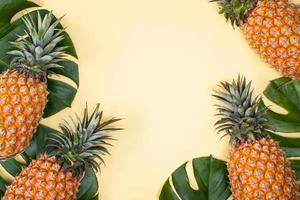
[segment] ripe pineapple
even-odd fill
[[[70,127],[68,123],[62,124],[60,126],[62,133],[54,133],[50,135],[47,148],[48,150],[48,154],[41,155],[37,160],[33,160],[30,165],[17,176],[7,190],[2,200],[19,200],[23,199],[38,200],[75,200],[81,180],[84,178],[87,169],[92,168],[97,171],[100,170],[100,165],[98,161],[104,162],[101,156],[108,153],[106,146],[110,144],[107,142],[113,138],[106,133],[109,131],[119,130],[116,128],[110,128],[109,125],[119,120],[120,119],[113,119],[102,122],[102,112],[99,111],[99,104],[90,117],[86,107],[84,115],[82,121],[78,118],[76,122],[73,120],[75,127]]]
[[[232,25],[240,27],[249,43],[263,59],[274,67],[285,76],[295,79],[300,79],[300,16],[299,8],[288,0],[211,0],[218,3],[220,10],[220,14],[224,14],[227,20],[231,21]]]
[[[11,43],[15,49],[7,53],[12,56],[11,67],[0,75],[0,159],[7,159],[23,151],[29,144],[32,137],[36,130],[46,105],[48,92],[47,87],[47,76],[54,73],[53,69],[58,68],[64,68],[58,63],[64,60],[63,56],[66,47],[58,45],[64,38],[63,33],[64,29],[56,29],[61,19],[54,20],[52,13],[47,14],[42,18],[39,11],[35,20],[32,16],[22,18],[27,28],[26,35]]]
[[[228,165],[229,177],[232,192],[235,200],[265,200],[269,199],[288,200],[300,200],[299,187],[296,180],[295,172],[292,169],[290,163],[285,154],[276,141],[275,141],[268,136],[268,132],[271,128],[264,116],[267,109],[259,109],[258,106],[259,101],[258,97],[252,98],[253,91],[251,88],[251,82],[247,83],[245,78],[239,77],[238,80],[231,83],[225,82],[221,82],[221,90],[216,92],[215,97],[226,105],[217,105],[218,115],[222,118],[216,122],[218,132],[225,131],[225,135],[230,135],[230,140],[231,148],[230,148]]]

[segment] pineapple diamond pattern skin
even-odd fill
[[[300,198],[298,183],[297,184],[295,173],[292,169],[289,161],[286,157],[284,152],[274,140],[264,138],[257,141],[248,141],[236,146],[232,146],[229,155],[228,169],[231,186],[232,191],[236,200],[267,200],[271,199],[278,200],[299,200]]]
[[[229,153],[229,157],[227,165],[232,193],[235,200],[300,200],[299,188],[296,177],[291,165],[284,152],[280,147],[278,143],[271,139],[268,135],[272,127],[264,116],[269,108],[259,108],[259,97],[253,97],[253,91],[251,87],[251,81],[248,83],[244,77],[239,77],[231,82],[220,82],[220,90],[216,91],[215,97],[225,105],[217,105],[218,114],[221,118],[215,123],[218,132],[223,132],[231,137],[230,140],[231,147]]]
[[[43,115],[43,112],[47,102],[48,91],[45,83],[41,82],[39,79],[30,77],[25,73],[21,73],[15,70],[9,70],[0,75],[0,159],[6,159],[12,157],[22,152],[29,144],[32,137],[35,132],[40,121]]]
[[[251,46],[255,49],[258,54],[260,54],[265,61],[273,66],[284,75],[296,79],[300,79],[300,11],[295,5],[290,3],[286,0],[264,0],[258,1],[257,5],[250,14],[245,22],[241,27],[242,30],[245,34],[246,38]]]
[[[3,200],[68,200],[75,200],[78,190],[80,182],[77,178],[73,176],[71,172],[62,171],[60,166],[57,162],[57,159],[54,157],[50,157],[46,155],[42,155],[39,159],[32,161],[30,165],[26,169],[22,171],[20,175],[16,177],[14,182],[8,187]]]
[[[66,120],[60,127],[62,132],[50,133],[47,141],[51,143],[46,146],[47,154],[41,155],[37,160],[33,160],[12,182],[8,187],[4,195],[3,200],[75,200],[79,189],[80,183],[86,175],[88,169],[92,169],[98,172],[103,161],[102,156],[109,152],[107,147],[110,143],[107,141],[114,139],[106,133],[120,129],[109,126],[120,119],[114,118],[102,121],[103,111],[99,111],[99,103],[90,116],[87,105],[84,110],[84,114],[82,119],[77,118],[77,123],[73,120],[74,123],[72,127]]]

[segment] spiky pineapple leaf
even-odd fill
[[[226,200],[231,194],[229,186],[228,173],[226,167],[226,162],[221,160],[216,159],[211,156],[207,157],[202,157],[193,159],[192,162],[193,172],[198,188],[196,189],[192,187],[190,181],[186,167],[187,162],[182,165],[173,172],[170,178],[168,178],[163,187],[159,199],[162,200],[197,200],[201,199],[206,200]]]
[[[29,165],[30,161],[37,158],[41,154],[45,153],[46,145],[46,139],[50,133],[54,133],[58,131],[56,130],[44,125],[40,125],[38,128],[37,133],[35,134],[31,143],[24,153],[21,154],[21,157],[24,159],[25,163],[23,163],[15,159],[0,162],[2,166],[9,174],[13,176],[17,176],[25,167]],[[97,199],[98,193],[98,182],[97,177],[93,169],[89,169],[86,175],[82,181],[79,190],[77,200],[88,200]],[[6,189],[6,185],[10,184],[6,181],[0,175],[0,197],[2,193],[5,193]]]
[[[17,35],[24,35],[25,26],[23,22],[20,18],[10,23],[11,18],[8,20],[4,20],[9,22],[0,27],[0,72],[1,72],[9,68],[10,58],[6,53],[12,50],[12,46],[8,43],[17,39]],[[46,109],[44,113],[44,118],[49,117],[66,108],[70,106],[73,101],[74,97],[78,90],[66,83],[63,86],[59,81],[51,79],[53,80],[49,81],[53,85],[49,85],[49,87],[55,87],[59,86],[67,95],[63,95],[59,97],[54,95],[49,94],[49,98],[48,103]],[[65,69],[57,70],[57,74],[71,79],[78,87],[79,81],[78,66],[75,62],[71,61],[65,61],[61,63],[65,65]],[[61,44],[69,47],[66,50],[66,54],[77,58],[77,54],[71,39],[67,33],[63,33],[65,38],[61,43]],[[33,11],[25,15],[36,16],[37,12]],[[42,16],[50,11],[44,10],[39,10]],[[0,2],[0,13],[2,13],[2,4],[2,0]],[[17,13],[11,13],[10,16],[13,16]],[[24,4],[28,1],[23,1]],[[11,9],[12,11],[17,9]],[[12,7],[14,5],[9,5]],[[13,4],[13,1],[10,2]]]
[[[58,131],[47,126],[41,124],[38,128],[37,132],[36,132],[30,145],[22,155],[22,157],[26,162],[26,157],[31,159],[30,160],[37,158],[40,155],[44,153],[45,153],[46,145],[46,140],[48,136],[52,133],[58,132]],[[79,190],[77,197],[78,200],[80,200],[93,199],[98,193],[98,182],[97,177],[94,171],[95,170],[89,169],[86,175],[82,181]],[[13,163],[18,165],[20,164],[18,163]]]

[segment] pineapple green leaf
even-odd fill
[[[215,158],[211,156],[205,157],[196,158],[192,160],[193,173],[197,184],[197,189],[191,186],[190,178],[188,174],[191,174],[186,170],[187,162],[182,165],[173,172],[170,178],[168,178],[163,187],[159,199],[162,200],[197,200],[201,199],[206,200],[227,200],[231,193],[229,186],[228,173],[226,167],[226,162]]]
[[[14,159],[6,161],[0,162],[2,166],[7,172],[13,176],[17,175],[21,172],[23,168],[29,165],[30,161],[37,158],[40,155],[45,153],[46,145],[46,138],[52,133],[58,132],[58,131],[49,127],[44,125],[40,125],[30,145],[26,150],[21,156],[27,163],[22,163]],[[98,182],[97,177],[94,171],[90,168],[81,183],[77,197],[78,200],[82,200],[95,199],[98,194]],[[6,185],[9,185],[8,181],[0,177],[0,197],[5,193],[6,189]]]
[[[14,42],[17,38],[24,35],[25,33],[26,26],[21,18],[11,22],[11,18],[8,20],[4,20],[8,23],[2,26],[1,25],[1,18],[0,21],[0,73],[9,68],[10,66],[10,60],[14,57],[19,59],[23,59],[27,58],[33,62],[37,58],[29,53],[21,55],[22,51],[18,52],[12,50],[17,47],[19,50],[25,47],[25,43],[18,43]],[[57,80],[51,80],[51,88],[59,86],[60,90],[64,90],[67,95],[63,95],[59,97],[54,95],[50,94],[44,117],[49,117],[66,108],[70,106],[73,100],[77,90],[70,85],[66,83],[64,85],[60,84]],[[52,71],[58,75],[66,77],[70,79],[75,83],[78,88],[79,84],[79,74],[78,65],[74,61],[68,60],[64,61],[56,60],[55,61],[56,66],[64,66],[64,68],[53,68]],[[64,51],[66,55],[72,56],[77,59],[77,55],[72,41],[69,35],[65,32],[63,32],[63,40],[60,39],[54,42],[59,42],[59,46],[67,46],[63,49],[54,49],[55,52]],[[2,12],[6,12],[6,8],[10,8],[11,12],[16,11],[21,11],[13,6],[18,6],[19,3],[14,4],[14,2],[23,2],[24,5],[20,6],[20,8],[24,7],[29,1],[19,1],[21,0],[12,1],[0,0],[0,15],[2,15]],[[39,10],[39,12],[35,11],[26,14],[25,16],[29,16],[32,18],[38,17],[38,12],[42,17],[51,12],[44,10]],[[37,59],[47,62],[49,59],[49,57],[42,56]],[[27,46],[32,46],[28,48],[36,49],[30,43],[26,43]],[[47,27],[49,24],[42,24],[40,25]],[[8,16],[13,16],[17,13],[12,13]],[[56,27],[61,28],[63,27],[60,24]],[[52,37],[58,37],[57,33]],[[7,52],[11,52],[12,55],[8,55]],[[39,54],[39,49],[36,50]],[[32,20],[28,17],[29,21]],[[62,103],[56,103],[58,102],[64,102]]]

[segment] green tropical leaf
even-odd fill
[[[96,196],[91,199],[92,200],[99,200],[100,199],[98,193]]]
[[[267,119],[275,129],[276,133],[268,133],[273,139],[277,140],[282,148],[286,153],[288,157],[300,157],[300,138],[279,136],[276,132],[280,132],[291,133],[300,132],[300,81],[293,80],[286,77],[282,77],[271,81],[264,91],[263,93],[268,100],[280,107],[284,109],[288,113],[281,113],[273,111],[272,106],[266,105],[264,101],[260,101],[260,107],[264,107],[268,106],[269,108],[266,114]]]
[[[197,158],[192,160],[193,173],[198,187],[197,189],[192,187],[188,173],[186,168],[187,162],[182,165],[172,173],[171,177],[166,181],[161,192],[159,199],[162,200],[220,200],[226,200],[231,194],[226,166],[226,162],[221,160],[216,159],[211,156],[207,157],[203,157]]]
[[[65,67],[62,69],[53,69],[54,72],[61,75],[65,76],[69,78],[76,83],[77,87],[79,86],[79,77],[78,66],[75,62],[69,61],[65,61],[58,63],[59,64]]]
[[[3,196],[6,190],[7,185],[9,184],[6,180],[1,177],[0,178],[0,198],[2,199]]]
[[[286,137],[281,136],[274,133],[269,133],[270,136],[275,140],[279,142],[279,144],[281,147],[285,152],[288,157],[300,157],[300,138],[296,138]]]
[[[19,162],[14,159],[9,159],[11,160],[4,161],[0,161],[0,163],[5,170],[11,175],[13,176],[17,176],[22,170],[25,165],[23,165]]]
[[[295,170],[297,179],[299,182],[300,178],[300,160],[291,160],[291,164],[293,169]]]
[[[9,24],[13,16],[20,11],[24,10],[24,9],[33,7],[37,7],[38,5],[30,1],[22,0],[1,0],[0,3],[0,11],[1,9],[0,16],[0,27],[5,26],[3,25]]]
[[[36,158],[40,155],[44,153],[45,153],[46,143],[47,138],[51,132],[52,133],[58,132],[58,131],[42,124],[40,124],[34,136],[33,137],[29,147],[26,149],[25,154],[22,155],[23,159],[27,162],[27,160],[35,159]],[[27,159],[26,157],[27,155]]]
[[[48,91],[49,89],[48,101],[47,106],[44,112],[44,117],[48,117],[53,115],[54,114],[67,107],[71,107],[71,104],[73,101],[77,92],[77,90],[73,87],[61,81],[56,80],[48,79]]]
[[[80,200],[91,200],[95,198],[98,194],[98,187],[99,189],[97,177],[93,169],[90,168],[87,172],[87,173],[80,186],[79,191],[77,195],[77,199]]]
[[[270,106],[270,110],[267,113],[266,117],[273,126],[277,132],[288,132],[286,133],[300,132],[300,81],[292,80],[286,77],[282,77],[271,81],[263,93],[265,97],[275,104],[286,110],[289,113],[285,114],[277,113],[272,110],[272,106]],[[260,106],[266,106],[262,100]]]

